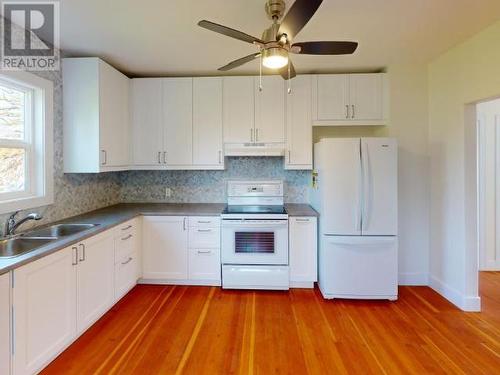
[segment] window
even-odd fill
[[[26,209],[53,203],[52,160],[52,125],[53,86],[51,82],[26,72],[5,72],[0,75],[0,213],[10,212],[15,210]]]

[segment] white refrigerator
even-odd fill
[[[319,286],[324,298],[379,299],[396,300],[398,295],[398,224],[397,149],[396,139],[380,138],[327,138],[315,144],[314,155],[315,182],[312,191],[312,203],[315,209],[320,212],[318,269],[319,273]]]

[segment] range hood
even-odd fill
[[[240,144],[232,143],[225,143],[225,156],[269,156],[282,157],[284,154],[284,143],[238,143]]]

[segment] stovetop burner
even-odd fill
[[[224,210],[222,214],[287,214],[286,210],[284,206],[276,205],[227,205]]]

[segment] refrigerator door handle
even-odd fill
[[[370,182],[370,170],[369,151],[368,144],[362,142],[362,168],[363,174],[362,181],[363,179],[362,187],[363,191],[362,196],[363,196],[362,203],[362,218],[361,218],[363,229],[367,229],[369,216],[370,200],[370,193],[371,189]]]
[[[363,191],[364,187],[363,174],[362,151],[361,147],[363,147],[360,140],[359,165],[359,190],[358,203],[355,209],[356,230],[361,233],[363,225]]]

